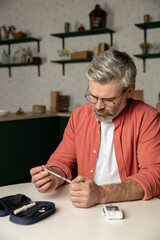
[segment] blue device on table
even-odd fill
[[[10,215],[10,221],[19,224],[27,225],[35,223],[49,216],[55,212],[55,205],[53,202],[45,201],[38,201],[32,202],[30,198],[22,194],[15,194],[17,195],[12,195],[2,198],[0,198],[0,217]]]

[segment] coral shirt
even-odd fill
[[[115,152],[119,173],[121,180],[131,179],[141,184],[145,192],[143,200],[149,199],[153,197],[160,196],[160,114],[152,107],[140,101],[136,101],[132,99],[129,99],[125,107],[117,117],[113,119],[114,127],[114,142]],[[70,180],[72,177],[71,173],[75,162],[77,162],[78,168],[78,174],[89,177],[90,179],[94,180],[94,174],[100,143],[100,133],[101,129],[100,122],[95,119],[91,104],[86,104],[81,107],[73,111],[64,133],[63,140],[48,161],[47,166],[56,166],[62,169]]]

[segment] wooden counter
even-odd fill
[[[0,122],[11,121],[19,120],[34,119],[41,118],[56,117],[54,116],[63,117],[70,117],[71,113],[72,112],[56,112],[58,113],[50,112],[49,111],[45,113],[38,113],[28,112],[23,115],[17,115],[14,113],[10,113],[9,115],[5,116],[0,116]]]

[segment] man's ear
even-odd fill
[[[127,93],[127,98],[131,98],[135,89],[135,84],[134,84],[128,88]]]

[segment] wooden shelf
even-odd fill
[[[93,35],[104,34],[108,34],[106,33],[110,34],[114,33],[114,31],[110,29],[106,28],[100,28],[91,30],[79,31],[65,33],[63,33],[49,34],[52,36],[62,38],[77,37],[84,36]]]
[[[74,59],[62,60],[58,60],[52,61],[50,62],[61,64],[75,63],[78,63],[89,62],[93,59],[91,58],[87,58],[89,59]]]
[[[160,53],[152,53],[148,54],[138,54],[134,55],[135,57],[144,59],[149,58],[160,58]]]
[[[110,44],[112,47],[113,43],[113,35],[114,31],[110,29],[106,28],[99,28],[95,29],[82,31],[69,32],[65,33],[61,33],[49,34],[52,36],[57,37],[62,39],[62,49],[66,48],[65,47],[65,38],[78,37],[88,36],[91,35],[108,34],[110,34]]]
[[[157,22],[151,22],[145,23],[135,24],[135,26],[139,28],[144,30],[149,29],[160,28],[160,21],[155,21]]]
[[[3,67],[18,67],[31,66],[37,66],[41,64],[31,63],[12,63],[10,64],[0,64],[1,69]]]
[[[106,34],[110,34],[110,44],[112,47],[113,43],[113,33],[116,33],[112,30],[107,28],[99,28],[95,29],[82,31],[69,32],[65,33],[59,33],[51,34],[49,35],[59,38],[63,39],[62,40],[62,49],[65,49],[65,38],[78,37],[82,37],[92,35]],[[65,73],[65,64],[72,63],[80,63],[89,62],[93,59],[77,59],[73,60],[58,60],[52,61],[50,62],[55,63],[62,64],[63,70],[63,76]]]
[[[0,64],[0,68],[8,68],[9,70],[9,77],[11,77],[11,68],[14,67],[18,67],[33,66],[37,66],[38,70],[38,76],[40,76],[40,64],[32,63],[12,63],[10,64]]]
[[[8,55],[11,55],[11,46],[9,45],[16,44],[31,42],[37,42],[37,49],[39,53],[40,51],[40,44],[38,43],[42,40],[35,38],[27,37],[25,38],[14,39],[2,40],[0,41],[0,45],[8,45]],[[0,65],[0,68],[8,68],[9,70],[9,77],[11,77],[11,67],[16,67],[33,66],[37,66],[38,68],[38,76],[40,76],[40,64],[30,63],[13,63],[11,64],[6,64]]]
[[[38,42],[42,40],[35,38],[27,37],[25,38],[11,39],[6,40],[2,40],[0,41],[0,45],[13,44],[21,43],[28,42],[34,42],[34,41]]]
[[[143,60],[143,72],[147,71],[146,70],[146,61],[144,60],[149,59],[156,58],[160,58],[160,53],[151,53],[149,54],[135,54],[134,56]]]
[[[60,64],[62,64],[62,70],[64,76],[65,74],[65,64],[82,63],[89,62],[93,59],[91,58],[87,58],[89,59],[71,59],[57,60],[51,61],[49,62]]]
[[[35,38],[28,37],[24,38],[14,39],[2,40],[0,41],[0,45],[8,45],[8,52],[9,56],[11,54],[10,45],[15,44],[30,42],[37,42],[37,49],[39,53],[40,51],[40,46],[39,42],[42,40]]]
[[[160,21],[156,21],[154,22],[149,22],[145,23],[135,24],[135,26],[141,29],[142,31],[143,29],[144,35],[144,42],[147,42],[147,30],[150,29],[160,28]],[[160,53],[153,53],[151,54],[138,54],[134,55],[135,57],[140,58],[143,60],[143,72],[147,71],[146,70],[146,59],[153,58],[160,58]]]

